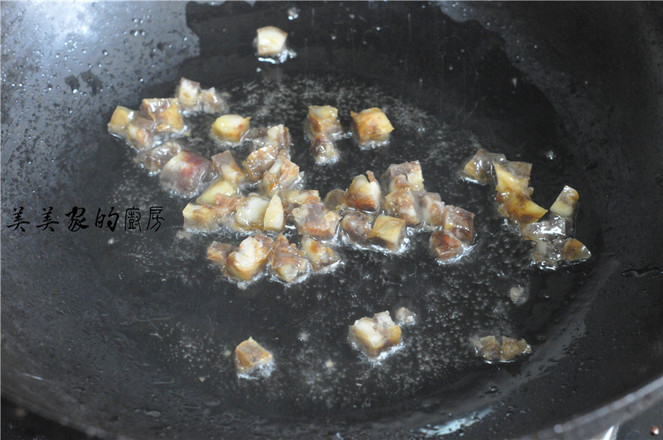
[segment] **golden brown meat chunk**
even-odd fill
[[[235,145],[240,143],[244,134],[248,131],[250,124],[250,117],[245,117],[235,114],[225,114],[216,119],[211,128],[211,133],[214,138],[221,142]]]
[[[280,151],[277,156],[271,167],[263,173],[260,185],[261,190],[266,194],[271,196],[283,190],[291,189],[302,179],[299,170],[299,166],[291,161],[288,151]]]
[[[335,163],[339,158],[339,152],[336,146],[335,140],[332,137],[325,133],[318,133],[314,138],[311,145],[311,152],[316,163],[320,165]]]
[[[241,375],[245,375],[250,374],[261,368],[265,367],[273,363],[274,359],[272,353],[265,349],[251,337],[250,337],[238,345],[235,350],[235,363],[237,372]]]
[[[365,317],[355,321],[349,328],[348,335],[350,342],[357,348],[373,359],[390,348],[401,343],[401,330],[400,326],[394,323],[388,311],[384,311],[376,314],[371,318]]]
[[[408,188],[417,191],[424,191],[424,181],[421,166],[418,160],[399,164],[394,164],[390,165],[382,177],[383,182],[387,188],[389,193],[393,192],[399,189]]]
[[[283,204],[286,216],[290,216],[292,214],[292,210],[307,203],[321,203],[321,199],[318,190],[286,190],[281,193],[281,197]]]
[[[224,269],[226,265],[227,258],[233,250],[232,244],[213,241],[210,245],[207,250],[207,258],[222,269]]]
[[[185,230],[209,231],[213,231],[219,229],[227,218],[232,212],[233,205],[201,205],[193,203],[188,203],[182,212],[184,221],[183,226]],[[238,199],[230,198],[234,200]]]
[[[327,245],[308,236],[304,236],[301,240],[301,248],[312,267],[314,271],[323,271],[329,269],[339,262],[340,258],[339,254]]]
[[[290,244],[283,235],[279,235],[275,241],[272,250],[269,261],[270,266],[274,274],[283,281],[287,283],[293,282],[307,273],[308,269],[308,264],[303,252],[297,249],[296,244]]]
[[[384,144],[388,139],[389,135],[394,129],[394,128],[385,114],[380,108],[373,107],[363,110],[359,113],[351,112],[351,116],[353,120],[353,132],[358,143],[365,146]]]
[[[258,194],[252,194],[247,197],[243,197],[238,203],[235,209],[235,226],[240,229],[246,230],[257,229],[263,229],[266,211],[269,205],[270,199],[264,197]]]
[[[184,150],[170,159],[165,165],[160,174],[160,182],[163,187],[177,194],[188,197],[195,196],[208,181],[215,175],[210,161],[196,153]]]
[[[273,165],[279,152],[279,148],[274,145],[267,145],[257,149],[248,155],[246,159],[243,163],[243,166],[249,179],[254,182],[261,180],[263,173]]]
[[[346,236],[352,241],[359,244],[366,244],[371,236],[373,222],[373,218],[366,214],[359,211],[350,210],[345,213],[341,223],[341,227]]]
[[[285,215],[282,202],[278,195],[274,195],[270,200],[265,210],[263,222],[263,229],[269,231],[282,231],[285,225]]]
[[[466,244],[471,244],[474,238],[474,227],[473,223],[474,219],[474,214],[462,208],[446,204],[444,212],[444,231],[450,233]]]
[[[421,220],[419,212],[419,203],[413,190],[409,188],[401,188],[389,193],[385,198],[385,205],[388,213],[395,217],[399,218],[405,221],[407,225],[413,226],[421,223]]]
[[[446,218],[445,211],[445,203],[441,199],[439,193],[433,193],[427,192],[421,198],[421,213],[422,219],[426,226],[431,227],[444,226]]]
[[[404,220],[389,216],[383,215],[379,215],[373,224],[370,236],[373,241],[380,246],[394,252],[399,251],[405,237],[406,222]]]
[[[129,145],[139,151],[150,149],[154,146],[158,139],[156,135],[156,123],[152,120],[140,115],[136,115],[126,126],[126,140]]]
[[[283,53],[286,49],[286,42],[288,34],[279,28],[274,26],[267,26],[257,29],[256,36],[254,43],[257,49],[258,55],[262,57],[277,57]]]
[[[550,209],[550,212],[561,217],[570,222],[573,220],[579,199],[579,193],[572,187],[565,185],[553,204]]]
[[[121,137],[125,137],[127,128],[129,124],[136,116],[136,112],[126,107],[122,106],[117,106],[113,113],[109,122],[107,126],[109,132],[113,134]]]
[[[447,262],[460,257],[465,249],[464,243],[450,233],[440,229],[433,231],[430,240],[430,248],[436,258],[441,262]]]
[[[226,274],[232,278],[242,281],[249,281],[261,272],[266,265],[273,245],[273,240],[262,233],[257,234],[247,238],[240,243],[238,250],[232,252],[227,256],[226,270]]]
[[[307,116],[307,127],[309,136],[312,138],[319,134],[324,133],[332,138],[342,132],[342,127],[338,119],[338,109],[332,106],[324,105],[326,106],[309,106]]]
[[[307,235],[318,239],[327,240],[332,238],[335,234],[340,218],[336,212],[329,210],[320,202],[314,202],[312,203],[306,203],[292,210],[292,216],[295,224],[300,235]]]
[[[154,99],[143,99],[141,106],[142,112],[150,117],[156,123],[156,131],[159,133],[180,133],[185,129],[185,125],[178,98],[156,98]]]
[[[345,201],[347,206],[360,210],[370,212],[376,212],[380,210],[381,202],[381,188],[374,175],[371,171],[367,171],[366,176],[360,175],[355,177],[346,192],[346,197]]]
[[[211,157],[213,167],[225,180],[234,184],[238,185],[245,180],[246,176],[244,172],[235,160],[231,152],[229,151],[224,151]]]
[[[221,203],[225,202],[225,197],[238,197],[238,189],[234,184],[223,179],[223,177],[219,177],[213,181],[209,185],[196,200],[196,203],[204,205],[213,205],[217,204],[217,198],[221,199]]]
[[[483,149],[479,149],[475,154],[465,165],[462,172],[463,176],[468,180],[481,184],[488,184],[495,178],[494,174],[493,163],[502,163],[506,162],[506,157],[502,154],[492,153]]]
[[[134,159],[135,162],[141,164],[152,174],[159,173],[170,159],[181,152],[182,148],[180,144],[174,141],[170,141],[158,145],[150,149],[140,151]]]
[[[209,89],[202,89],[199,83],[182,77],[176,91],[175,96],[180,101],[180,105],[183,112],[189,112],[193,113],[201,111],[205,113],[223,113],[226,109],[226,103],[224,98],[221,93],[217,92],[213,87]]]

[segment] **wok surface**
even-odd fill
[[[240,435],[372,437],[437,434],[509,437],[523,436],[591,411],[638,389],[651,398],[660,396],[663,361],[661,256],[662,156],[660,27],[660,8],[641,5],[537,5],[501,6],[450,4],[297,4],[299,18],[288,21],[288,4],[243,4],[207,5],[172,3],[88,4],[58,9],[10,3],[3,7],[2,150],[3,243],[2,256],[2,392],[51,417],[98,434],[111,433],[137,438],[158,437],[181,438]],[[367,396],[379,395],[368,408],[355,410],[353,397],[330,408],[310,397],[270,395],[257,400],[265,385],[243,387],[223,372],[224,352],[253,325],[276,333],[288,351],[300,328],[274,329],[273,317],[289,322],[324,311],[327,302],[313,299],[312,290],[325,290],[334,277],[312,280],[288,293],[282,286],[265,282],[243,293],[215,280],[199,255],[200,243],[182,244],[175,239],[182,202],[169,196],[131,162],[131,153],[107,134],[104,126],[117,103],[137,107],[141,97],[169,95],[181,75],[227,90],[239,90],[247,83],[299,91],[310,77],[322,82],[326,92],[374,86],[385,98],[445,124],[444,133],[472,133],[484,147],[534,162],[536,196],[551,201],[565,182],[579,189],[582,203],[576,236],[586,239],[596,258],[589,264],[550,274],[526,274],[536,295],[526,308],[507,315],[536,347],[531,359],[497,367],[468,362],[419,384],[425,389],[391,393],[376,381]],[[89,215],[113,205],[117,208],[165,206],[164,229],[152,234],[89,229],[75,233],[66,231],[64,213],[73,206],[87,207]],[[250,47],[255,28],[269,23],[289,29],[298,57],[278,67],[257,62]],[[37,224],[42,207],[52,206],[59,214],[59,231],[51,233],[28,227],[25,233],[8,230],[14,207],[24,206]],[[357,317],[352,307],[390,307],[405,299],[425,312],[416,295],[389,291],[347,305],[337,314]],[[363,271],[397,270],[399,262],[378,256],[373,262],[348,273],[353,283]],[[567,426],[573,435],[609,422],[600,418]],[[483,189],[460,186],[458,196],[472,196],[480,209]],[[447,162],[434,169],[450,174],[464,149]],[[546,161],[544,152],[556,150],[558,161]],[[162,256],[190,252],[173,262]],[[433,301],[432,317],[445,304]],[[53,27],[43,25],[44,16],[54,18]],[[463,266],[448,271],[462,278]],[[360,94],[347,102],[369,100]],[[456,418],[466,427],[453,430]],[[239,326],[229,336],[229,323]],[[412,264],[401,272],[410,277]]]

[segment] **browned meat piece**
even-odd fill
[[[501,337],[501,344],[499,338],[491,335],[479,338],[475,337],[470,340],[475,349],[476,354],[481,357],[490,362],[500,361],[501,362],[509,362],[519,355],[531,353],[531,348],[524,339],[517,340],[506,336]]]
[[[279,57],[286,49],[286,40],[288,34],[279,28],[274,26],[267,26],[257,29],[254,45],[256,46],[258,55],[262,57]]]
[[[135,162],[141,164],[152,174],[159,173],[170,159],[182,151],[181,145],[178,142],[170,141],[156,146],[152,149],[140,151],[134,159]]]
[[[287,283],[292,282],[306,274],[308,267],[307,261],[304,257],[302,251],[298,250],[294,244],[290,244],[283,235],[279,235],[275,241],[272,250],[269,261],[270,266],[275,275],[283,281]]]
[[[340,218],[336,212],[329,210],[320,202],[306,203],[292,210],[292,217],[300,235],[308,235],[312,237],[324,240],[332,238],[335,234]]]
[[[353,131],[355,138],[360,145],[365,146],[376,146],[385,143],[388,139],[389,135],[394,129],[388,118],[381,109],[375,107],[363,110],[359,113],[351,112],[351,116],[353,120]]]
[[[345,191],[337,188],[332,190],[326,195],[324,203],[327,208],[331,210],[338,211],[344,208],[345,204]]]
[[[278,195],[274,195],[271,199],[266,208],[265,211],[263,223],[263,229],[273,231],[282,231],[285,225],[285,215],[282,202]]]
[[[399,164],[393,164],[388,167],[382,178],[387,188],[389,193],[393,192],[399,189],[408,188],[417,191],[424,191],[424,180],[422,174],[422,170],[419,161],[412,161]]]
[[[117,106],[113,113],[109,122],[107,126],[109,132],[115,135],[123,138],[126,137],[126,130],[129,124],[134,118],[136,116],[136,112],[126,107],[122,106]]]
[[[496,177],[496,191],[498,195],[498,203],[502,197],[507,197],[507,195],[516,193],[525,195],[529,197],[533,190],[528,187],[531,172],[532,164],[525,162],[520,162],[507,161],[500,163],[494,162],[493,165]]]
[[[246,177],[244,172],[236,162],[231,152],[229,150],[213,155],[211,158],[214,169],[227,181],[237,185],[244,181]]]
[[[292,189],[301,179],[299,170],[299,166],[291,161],[289,155],[286,151],[280,151],[278,155],[270,168],[263,173],[260,185],[261,190],[266,194],[271,196],[283,190]]]
[[[201,89],[200,83],[189,80],[185,78],[181,78],[179,85],[176,91],[175,97],[179,100],[182,111],[195,113],[201,111],[208,113],[221,113],[225,111],[226,107],[226,103],[224,97],[213,88],[207,89]]]
[[[242,197],[235,209],[235,224],[237,228],[245,230],[258,229],[263,229],[265,214],[269,204],[270,200],[258,194],[251,194],[247,197]]]
[[[227,96],[226,95],[216,91],[214,87],[210,88],[201,90],[199,98],[201,109],[204,113],[213,114],[217,114],[225,112],[227,108],[226,100]]]
[[[550,212],[561,217],[569,222],[572,222],[577,206],[579,198],[579,192],[569,186],[565,186],[562,190],[551,207]]]
[[[591,253],[587,247],[581,242],[574,238],[568,238],[564,242],[561,255],[564,260],[571,262],[585,261],[591,257]]]
[[[235,185],[223,179],[223,177],[219,177],[210,184],[196,200],[196,203],[204,205],[213,205],[217,204],[217,197],[222,202],[224,202],[226,197],[238,197],[238,191]]]
[[[517,340],[503,335],[500,356],[500,361],[505,362],[509,361],[522,354],[526,354],[531,353],[531,348],[524,339]]]
[[[393,216],[405,220],[407,225],[416,225],[422,222],[418,211],[418,202],[412,189],[408,188],[402,188],[389,193],[385,198],[385,204],[387,211]]]
[[[547,239],[551,240],[558,237],[562,237],[566,236],[566,221],[562,218],[558,217],[550,220],[540,221],[528,224],[522,229],[523,237],[527,240],[536,241],[542,239]]]
[[[311,145],[311,152],[316,163],[320,165],[333,163],[337,161],[339,157],[339,153],[334,140],[331,136],[325,133],[318,133],[314,138]]]
[[[445,218],[444,227],[445,232],[451,233],[465,244],[471,244],[474,238],[474,226],[473,224],[474,214],[462,208],[449,205],[445,206],[444,215]]]
[[[341,222],[341,226],[346,236],[356,243],[363,244],[367,243],[371,235],[372,229],[373,219],[366,214],[358,211],[350,210],[345,213],[345,214]]]
[[[421,207],[422,219],[425,224],[430,227],[444,226],[446,220],[445,209],[445,204],[438,193],[425,193],[421,198]]]
[[[217,118],[212,125],[211,130],[211,134],[213,138],[222,143],[235,145],[240,143],[244,134],[248,131],[250,123],[250,117],[245,117],[235,114],[226,114]]]
[[[405,307],[399,307],[395,312],[395,316],[396,322],[400,325],[411,325],[415,324],[416,320],[416,314],[412,311]]]
[[[187,230],[208,231],[213,231],[219,229],[232,212],[232,205],[200,205],[193,203],[188,203],[182,212],[184,220],[183,228]],[[238,200],[231,198],[231,200]]]
[[[195,153],[188,151],[182,151],[170,159],[163,168],[160,177],[160,182],[163,187],[181,196],[191,197],[199,193],[202,186],[211,180],[214,176],[211,162],[205,158]]]
[[[140,115],[136,115],[126,126],[126,140],[129,145],[139,151],[152,148],[158,140],[156,136],[156,123],[150,119]]]
[[[243,166],[250,180],[257,183],[262,177],[264,172],[270,168],[274,163],[279,152],[278,146],[273,145],[267,145],[251,152],[243,163]]]
[[[266,128],[261,128],[254,130],[252,130],[246,135],[247,139],[251,139],[252,145],[254,150],[269,146],[274,147],[278,150],[282,150],[289,151],[291,142],[290,136],[288,128],[281,124],[273,126]]]
[[[286,216],[290,216],[292,214],[292,210],[307,203],[321,203],[321,201],[318,190],[289,190],[281,192],[281,196]]]
[[[156,98],[154,99],[142,99],[141,110],[151,118],[156,124],[156,132],[161,133],[181,133],[186,129],[178,98]]]
[[[406,224],[404,220],[384,215],[380,215],[376,219],[373,225],[370,237],[377,244],[391,251],[399,251],[405,237]]]
[[[346,192],[346,202],[347,206],[360,210],[370,212],[376,212],[380,210],[381,202],[381,190],[379,184],[371,171],[367,171],[366,176],[360,174],[354,178],[350,186]]]
[[[226,265],[226,261],[228,256],[233,251],[233,247],[231,244],[214,241],[210,245],[207,250],[207,258],[222,269],[224,269]]]
[[[481,184],[488,184],[495,178],[494,175],[493,162],[502,163],[506,162],[506,157],[502,154],[492,153],[483,149],[479,149],[476,153],[465,165],[462,173],[464,177],[471,181]]]
[[[384,311],[376,314],[371,318],[365,317],[355,321],[349,328],[348,335],[349,340],[355,347],[363,352],[367,355],[374,358],[390,348],[399,344],[401,340],[401,330],[400,326],[394,323],[388,311]]]
[[[250,337],[238,345],[235,350],[235,362],[237,373],[241,375],[248,375],[269,366],[274,363],[274,356],[251,337]]]
[[[232,278],[242,281],[248,281],[255,277],[266,266],[274,240],[261,233],[255,235],[247,238],[240,243],[238,250],[230,253],[227,259],[226,268],[226,274]]]
[[[337,252],[336,252],[328,246],[308,236],[304,236],[301,240],[301,246],[302,250],[309,261],[314,271],[323,271],[329,269],[340,261],[340,257]]]
[[[529,196],[523,193],[505,193],[501,198],[501,202],[498,206],[498,212],[508,219],[516,222],[522,227],[539,220],[547,213],[547,210],[534,202]]]
[[[464,243],[450,233],[446,232],[443,230],[436,230],[431,234],[430,246],[433,253],[438,260],[442,262],[453,260],[461,256],[465,248]]]
[[[337,108],[330,106],[309,106],[307,117],[308,125],[307,123],[308,134],[310,138],[314,138],[319,134],[325,134],[331,139],[342,133],[342,127],[338,119],[338,112]]]

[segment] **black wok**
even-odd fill
[[[641,411],[663,395],[663,260],[661,256],[663,205],[663,14],[658,3],[421,4],[417,3],[210,4],[110,3],[2,3],[2,390],[5,396],[48,417],[98,436],[130,438],[327,438],[413,438],[445,434],[445,438],[582,437]],[[347,149],[343,180],[372,167],[381,172],[390,161],[421,159],[428,187],[477,212],[479,245],[464,264],[441,267],[430,264],[421,250],[401,257],[347,253],[350,263],[337,272],[288,287],[264,279],[243,291],[223,280],[205,263],[204,246],[211,237],[178,238],[184,200],[169,195],[133,163],[130,149],[108,135],[104,126],[118,103],[136,108],[143,97],[169,96],[181,75],[230,92],[232,106],[247,111],[258,108],[256,122],[288,124],[295,139],[301,139],[301,110],[313,100],[335,100],[346,113],[354,106],[384,105],[395,112],[401,128],[388,150],[372,153]],[[594,253],[589,263],[551,273],[526,266],[526,250],[490,211],[490,191],[456,180],[454,172],[476,144],[534,163],[533,184],[540,204],[547,206],[565,183],[579,189],[582,203],[575,233]],[[360,360],[343,339],[352,319],[400,305],[408,305],[421,315],[408,346],[377,368]],[[463,344],[473,331],[512,331],[532,342],[534,354],[518,363],[485,365]],[[250,334],[267,341],[282,361],[271,381],[239,381],[227,352]],[[250,45],[256,28],[270,23],[288,30],[297,57],[278,67],[258,62]],[[160,231],[123,231],[123,217],[115,231],[94,226],[96,214],[138,208],[146,221],[150,206],[163,207]],[[526,280],[532,298],[521,308],[508,303],[503,294],[513,281]],[[302,146],[294,155],[323,194],[338,182],[320,178]],[[74,207],[85,208],[88,228],[70,232],[67,215]],[[48,208],[53,206],[53,231],[39,227]],[[283,92],[284,102],[259,100]],[[322,370],[327,355],[337,367]],[[20,206],[25,223],[14,227]]]

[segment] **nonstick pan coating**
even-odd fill
[[[620,416],[636,411],[661,394],[663,351],[660,257],[662,195],[660,36],[651,17],[661,17],[659,8],[644,5],[602,4],[487,5],[398,3],[190,4],[164,2],[53,6],[12,4],[3,7],[2,150],[3,243],[2,256],[2,387],[8,396],[48,416],[95,434],[138,438],[283,437],[403,438],[449,433],[447,437],[516,437],[541,431],[544,438],[560,431],[574,437],[613,421],[590,412],[637,390],[638,404],[626,405]],[[178,238],[184,200],[170,196],[132,162],[132,154],[104,128],[115,105],[138,106],[141,98],[171,95],[181,75],[230,92],[233,108],[256,112],[256,122],[286,122],[301,143],[301,111],[310,99],[335,100],[347,111],[375,100],[394,112],[401,130],[388,150],[361,154],[347,145],[344,167],[322,178],[301,147],[293,156],[323,193],[369,168],[381,173],[389,162],[422,159],[427,187],[478,213],[479,246],[465,263],[441,268],[428,262],[421,246],[401,257],[347,252],[348,264],[338,271],[289,288],[265,279],[242,291],[220,278],[204,261],[204,247],[210,237]],[[582,202],[576,234],[595,254],[589,263],[556,272],[540,272],[522,264],[526,251],[492,215],[489,190],[456,180],[454,172],[477,144],[534,163],[533,182],[537,199],[547,206],[566,182],[580,190]],[[377,368],[366,364],[347,346],[343,329],[357,317],[401,305],[412,307],[422,319],[410,336],[411,344]],[[472,331],[512,331],[532,342],[534,354],[520,363],[483,365],[461,344]],[[284,359],[273,381],[238,382],[227,353],[252,332]],[[158,232],[111,231],[94,227],[94,216],[112,207],[123,214],[127,208],[163,207],[164,224]],[[277,67],[258,62],[250,45],[256,28],[270,23],[288,30],[297,57]],[[525,307],[514,308],[503,295],[513,281],[526,282],[533,296]],[[65,215],[73,206],[85,207],[90,228],[70,233]],[[52,207],[58,222],[53,232],[37,229],[44,208]],[[25,233],[8,228],[17,207],[25,207]],[[337,369],[320,368],[329,359]]]

